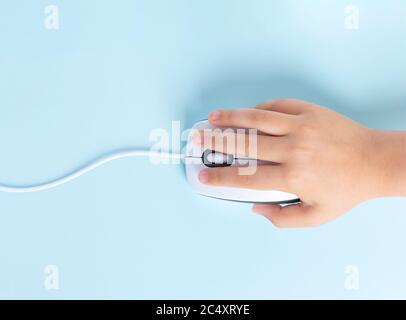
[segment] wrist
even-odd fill
[[[406,196],[406,131],[391,131],[371,130],[372,140],[372,147],[370,155],[372,164],[373,162],[371,177],[372,178],[371,185],[374,190],[372,190],[373,197],[396,196]]]

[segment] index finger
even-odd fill
[[[271,135],[287,135],[295,125],[296,117],[297,116],[272,111],[268,111],[252,108],[248,109],[220,110],[213,111],[209,116],[210,123],[218,127],[247,128],[253,128]]]

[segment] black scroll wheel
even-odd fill
[[[226,154],[208,149],[203,152],[202,157],[202,161],[204,165],[211,168],[220,167],[224,167],[231,166],[234,160],[234,156],[232,155]]]

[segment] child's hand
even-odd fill
[[[361,202],[374,197],[406,194],[405,184],[406,180],[404,161],[406,146],[405,132],[382,132],[367,128],[329,109],[298,100],[283,99],[270,101],[250,109],[218,110],[210,113],[209,122],[218,127],[255,128],[267,135],[258,135],[257,158],[279,163],[275,165],[258,166],[254,175],[239,175],[236,167],[216,168],[202,171],[199,177],[202,183],[213,185],[259,189],[275,189],[298,195],[303,203],[283,207],[272,204],[255,204],[252,210],[270,219],[278,227],[308,227],[321,225],[336,218]],[[212,148],[213,137],[208,137],[207,133],[199,135],[200,143]],[[402,177],[398,169],[403,170]]]

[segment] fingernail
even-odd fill
[[[209,119],[213,121],[216,121],[220,119],[221,117],[221,111],[217,110],[216,110],[212,112],[211,112],[209,116]]]
[[[193,135],[192,139],[194,143],[199,144],[197,145],[201,145],[203,142],[203,135],[198,131],[196,131]]]
[[[205,170],[201,171],[200,170],[199,177],[199,181],[204,184],[208,182],[209,178],[209,175],[207,171]]]

